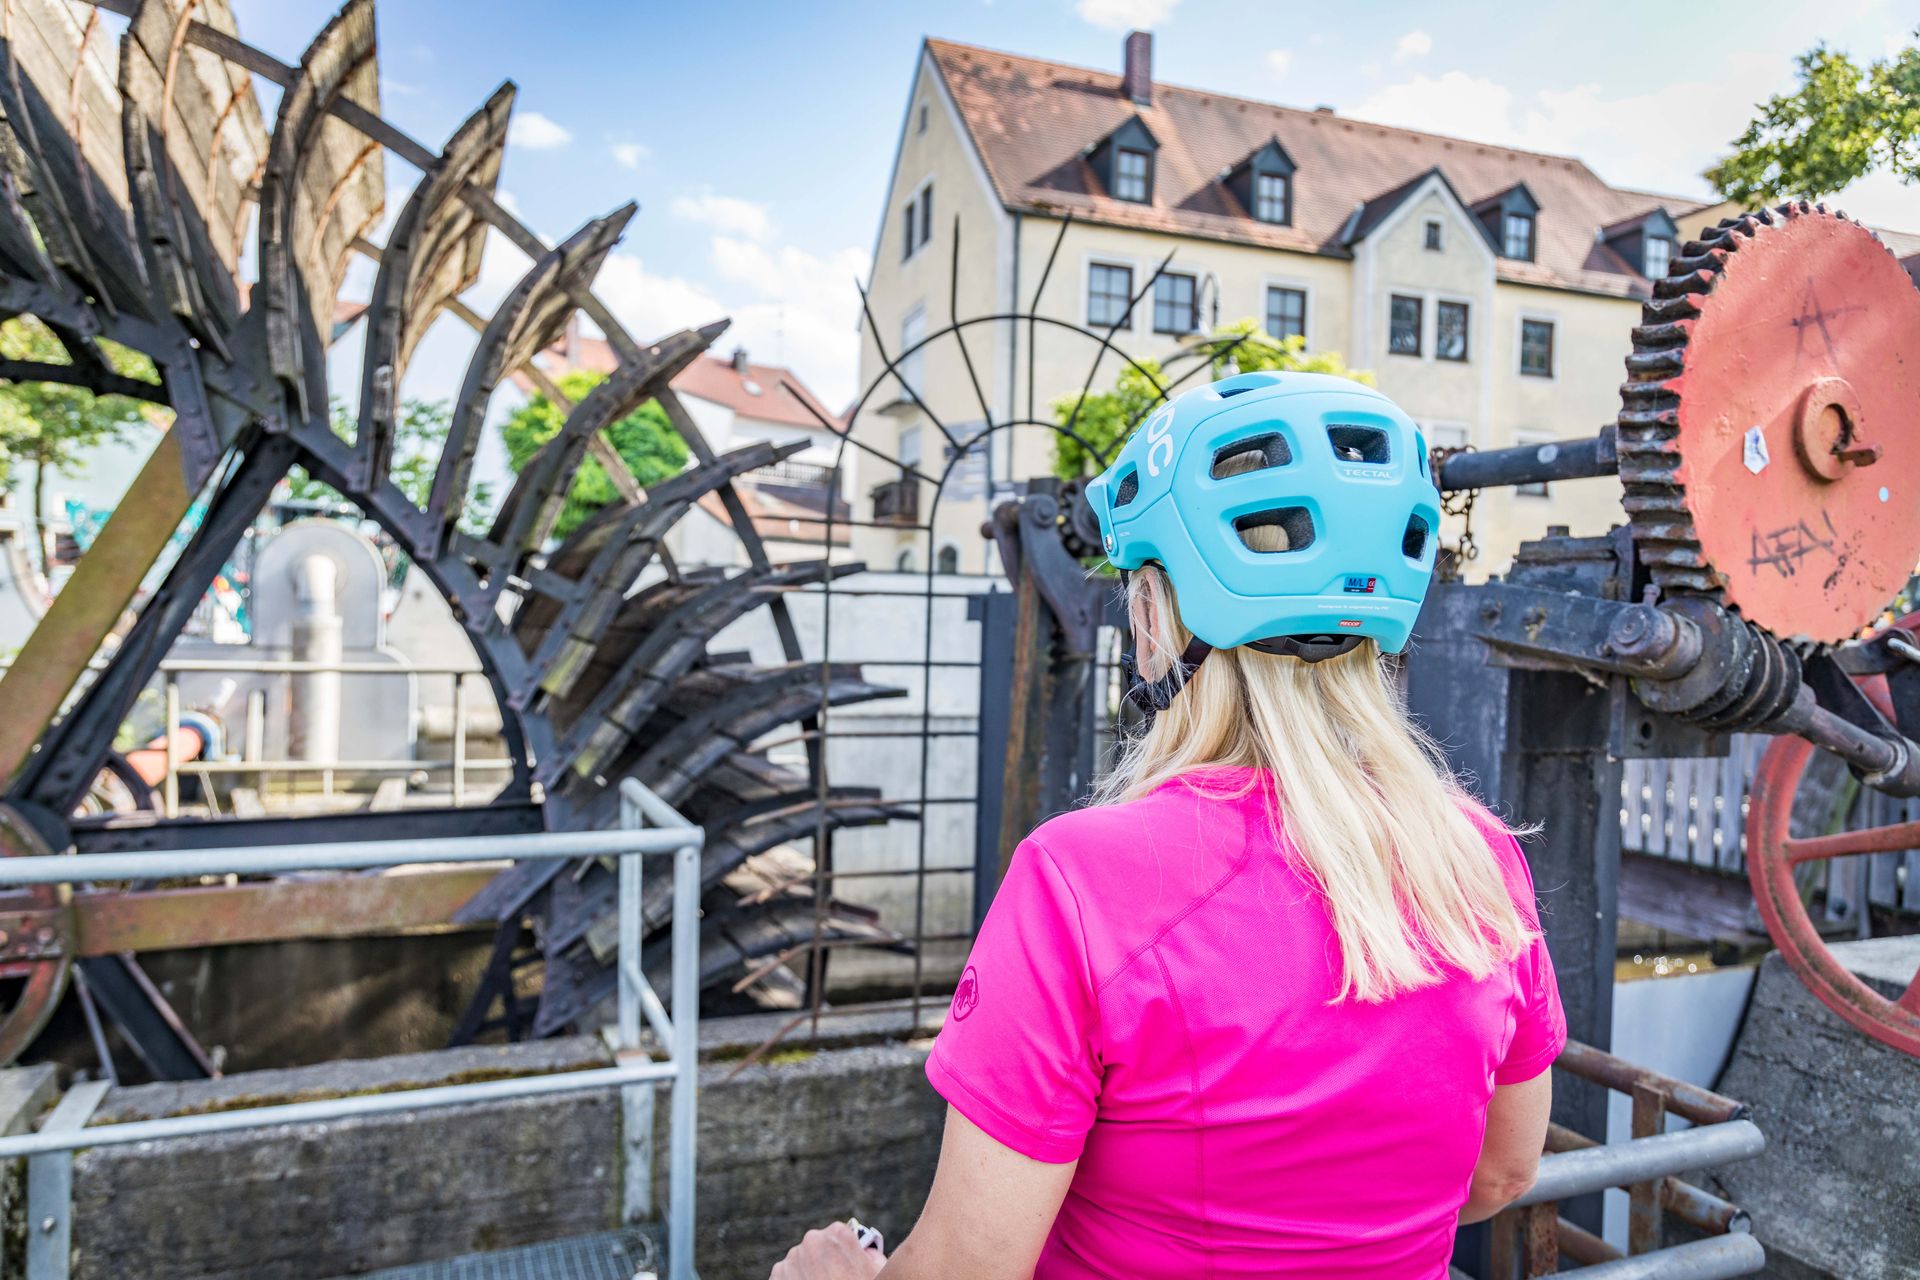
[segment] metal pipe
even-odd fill
[[[1766,1265],[1765,1249],[1750,1235],[1728,1235],[1681,1244],[1655,1252],[1581,1268],[1577,1273],[1584,1280],[1722,1280],[1757,1273]]]
[[[1762,1131],[1749,1120],[1734,1120],[1626,1142],[1547,1155],[1542,1160],[1534,1186],[1514,1203],[1517,1207],[1565,1200],[1576,1196],[1759,1155],[1766,1145]]]
[[[165,770],[163,790],[163,817],[170,819],[179,817],[179,799],[178,774],[180,762],[177,739],[180,723],[181,706],[179,688],[176,681],[170,678],[165,682],[165,721],[163,742]]]
[[[316,553],[305,556],[295,567],[292,575],[294,609],[290,632],[291,657],[314,669],[289,678],[288,756],[305,761],[334,761],[340,756],[342,675],[330,668],[343,659],[344,624],[337,607],[339,568],[330,556]],[[326,791],[331,792],[331,775],[326,776]]]
[[[672,959],[673,1037],[671,1053],[676,1073],[673,1087],[669,1161],[668,1254],[669,1280],[694,1280],[695,1146],[697,1114],[698,1053],[700,845],[696,842],[682,845],[675,860],[671,946]],[[656,806],[684,824],[686,820],[648,791],[641,807],[650,811]]]
[[[453,680],[452,801],[457,808],[464,803],[464,788],[467,760],[466,730],[467,726],[468,700],[466,681],[464,675],[454,675]]]
[[[1633,1064],[1606,1052],[1578,1041],[1569,1041],[1554,1067],[1619,1092],[1630,1093],[1636,1085],[1644,1084],[1658,1087],[1668,1095],[1668,1110],[1698,1124],[1714,1124],[1748,1117],[1749,1109],[1746,1104],[1704,1088]]]
[[[69,883],[78,880],[101,881],[358,869],[442,862],[491,862],[507,859],[551,859],[673,853],[687,845],[686,831],[648,829],[538,833],[485,838],[462,837],[149,852],[15,857],[0,862],[0,885]]]
[[[1751,1219],[1747,1211],[1701,1188],[1669,1175],[1659,1181],[1659,1195],[1663,1208],[1682,1221],[1710,1234],[1751,1231]],[[1546,1149],[1551,1153],[1594,1148],[1603,1144],[1557,1124],[1549,1124]]]
[[[1615,427],[1608,423],[1596,436],[1483,451],[1452,453],[1434,471],[1434,483],[1443,492],[1540,483],[1618,474]]]
[[[371,1094],[355,1094],[337,1098],[219,1112],[206,1112],[106,1125],[66,1132],[42,1132],[0,1137],[0,1159],[205,1135],[266,1127],[339,1120],[404,1111],[433,1109],[545,1094],[622,1086],[637,1082],[672,1078],[677,1068],[674,1063],[642,1062],[615,1066]]]

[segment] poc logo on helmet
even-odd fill
[[[1375,592],[1378,580],[1374,577],[1349,575],[1344,579],[1344,591],[1348,593],[1361,593],[1370,594]]]
[[[1173,406],[1168,404],[1154,414],[1146,423],[1146,437],[1148,441],[1147,468],[1150,476],[1157,477],[1164,466],[1170,465],[1173,460],[1174,446],[1170,433],[1174,415]]]

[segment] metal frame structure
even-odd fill
[[[537,863],[586,857],[615,859],[620,886],[617,966],[619,1015],[614,1040],[616,1066],[193,1114],[89,1127],[84,1122],[109,1087],[104,1081],[72,1089],[38,1132],[0,1138],[0,1160],[27,1156],[35,1242],[26,1280],[65,1280],[72,1153],[93,1148],[464,1105],[546,1094],[619,1087],[623,1095],[623,1209],[630,1223],[651,1216],[653,1092],[660,1083],[672,1086],[668,1171],[667,1254],[671,1280],[693,1280],[697,1100],[699,875],[704,833],[635,780],[622,783],[622,823],[615,830],[498,837],[462,837],[99,855],[84,864],[89,876],[128,880],[321,870],[361,870],[429,863],[491,862],[508,855]],[[645,857],[672,858],[671,1013],[664,1006],[640,965]],[[24,857],[0,860],[0,885],[70,885],[79,866],[71,856]],[[665,1057],[655,1061],[642,1042],[642,1025],[652,1030]]]

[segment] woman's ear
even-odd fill
[[[1167,633],[1171,612],[1164,578],[1157,565],[1149,564],[1130,574],[1128,588],[1129,618],[1133,633],[1136,669],[1146,680],[1159,680],[1169,672],[1184,645],[1174,644],[1175,637]]]

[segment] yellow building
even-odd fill
[[[1589,436],[1615,416],[1632,326],[1698,202],[1608,186],[1580,160],[1503,148],[1152,82],[1150,35],[1129,35],[1120,76],[937,40],[923,43],[897,147],[868,293],[872,324],[862,331],[861,384],[872,389],[856,407],[846,465],[858,520],[854,551],[876,567],[993,571],[993,553],[978,533],[990,501],[1052,468],[1054,399],[1112,385],[1122,360],[1081,331],[1115,324],[1112,345],[1128,355],[1166,360],[1216,324],[1256,316],[1274,336],[1302,333],[1310,350],[1341,352],[1420,422],[1433,443],[1495,448],[1536,440]],[[1593,533],[1621,520],[1618,481],[1604,478],[1483,495],[1472,518],[1482,556],[1469,572],[1499,570],[1518,543],[1558,524]],[[991,319],[1031,309],[1044,319],[1032,324]],[[887,363],[936,334],[890,374]]]

